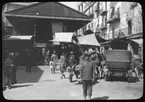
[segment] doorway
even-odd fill
[[[52,28],[51,23],[47,20],[37,20],[36,25],[36,42],[41,43],[45,43],[49,41],[47,40],[52,40],[53,39],[52,32]]]

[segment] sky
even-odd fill
[[[74,9],[77,10],[77,5],[81,2],[59,2]],[[14,2],[12,3],[22,4],[21,2]],[[27,3],[24,3],[23,4],[25,4],[27,5]]]
[[[77,10],[77,5],[81,2],[59,2],[70,7]]]

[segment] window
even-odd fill
[[[79,7],[79,11],[82,12],[83,12],[83,5],[82,3]]]
[[[110,14],[111,18],[114,16],[114,7],[112,7],[111,12],[111,16]]]
[[[132,33],[132,26],[131,21],[128,21],[128,35],[131,35]]]
[[[80,11],[80,7],[82,6],[79,6],[78,9],[78,11]]]

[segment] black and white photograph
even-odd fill
[[[5,3],[2,7],[2,80],[2,90],[4,100],[130,100],[141,99],[143,96],[143,83],[144,79],[143,66],[143,22],[142,7],[139,2],[127,1],[81,1],[61,2],[11,2]]]

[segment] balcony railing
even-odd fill
[[[107,25],[102,23],[100,29],[101,30],[107,29]]]
[[[95,32],[100,33],[100,27],[98,25],[95,30]]]
[[[120,19],[120,13],[119,12],[115,13],[112,17],[111,19],[111,16],[107,22],[108,23],[112,23],[113,22],[121,20]]]
[[[105,9],[103,8],[100,9],[100,15],[103,15],[107,13],[107,10],[105,6]]]

